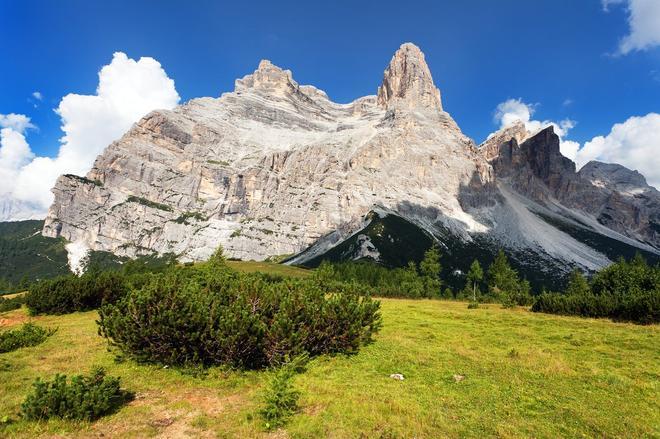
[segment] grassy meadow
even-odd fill
[[[383,328],[374,341],[353,356],[320,357],[311,361],[307,371],[295,378],[295,386],[301,391],[300,410],[284,429],[266,433],[258,415],[261,393],[273,372],[267,371],[238,371],[213,367],[202,375],[188,371],[119,361],[97,334],[96,311],[58,316],[30,318],[24,308],[0,315],[0,328],[6,329],[30,320],[58,330],[41,345],[0,355],[0,420],[6,415],[11,421],[0,423],[0,437],[240,437],[309,438],[566,437],[660,437],[660,328],[598,320],[535,314],[523,309],[502,309],[498,304],[469,310],[466,303],[449,301],[382,299]],[[57,372],[69,374],[86,373],[96,364],[105,367],[110,375],[121,375],[123,387],[136,392],[136,399],[115,413],[94,423],[65,421],[27,422],[16,417],[35,377],[51,378]],[[389,377],[392,373],[402,373],[406,379],[400,382]],[[454,375],[465,377],[457,382]]]

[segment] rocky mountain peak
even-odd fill
[[[524,122],[518,120],[503,128],[489,136],[487,140],[480,145],[479,150],[489,163],[499,156],[500,152],[500,146],[513,140],[519,145],[525,140],[530,137],[531,133],[526,128]]]
[[[415,45],[411,43],[405,43],[396,51],[384,73],[383,81],[378,90],[377,102],[381,106],[387,108],[400,108],[404,109],[423,108],[442,110],[440,91],[434,84],[432,76],[422,51]]]
[[[286,89],[292,87],[297,89],[298,85],[293,79],[291,71],[283,69],[271,63],[271,61],[265,59],[260,61],[257,69],[253,73],[235,81],[235,88],[237,92],[246,89],[260,89],[265,90]]]
[[[612,163],[606,163],[595,161],[590,161],[579,170],[578,174],[592,183],[597,186],[608,186],[624,188],[654,189],[648,185],[644,176],[636,170],[631,170],[621,165]]]

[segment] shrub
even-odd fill
[[[479,308],[479,303],[477,302],[470,302],[467,307],[467,309],[475,309]]]
[[[226,364],[238,367],[257,368],[281,363],[282,359],[306,352],[312,355],[337,352],[354,352],[380,328],[379,303],[366,296],[361,296],[359,287],[348,284],[320,286],[315,280],[288,279],[273,280],[258,274],[240,274],[228,268],[218,254],[206,266],[176,267],[159,276],[153,276],[140,288],[133,290],[116,303],[107,303],[100,310],[99,331],[109,342],[137,360],[175,365],[212,364]]]
[[[31,323],[25,323],[20,328],[6,331],[0,333],[0,353],[9,352],[20,348],[38,345],[44,341],[56,331],[53,329],[46,329]]]
[[[17,309],[21,307],[25,302],[25,295],[19,295],[12,298],[6,299],[8,298],[0,297],[0,312],[5,312]]]
[[[171,212],[174,210],[171,206],[161,203],[155,202],[146,198],[132,195],[130,195],[126,200],[126,202],[130,203],[132,202],[140,204],[150,208]]]
[[[199,221],[205,221],[208,219],[205,215],[200,212],[196,211],[185,211],[174,221],[179,224],[184,224],[188,225],[191,224],[190,220]]]
[[[125,294],[128,287],[125,276],[118,272],[107,271],[105,272],[92,272],[79,277],[73,275],[63,276],[40,282],[32,286],[26,296],[26,303],[32,315],[43,314],[64,314],[79,311],[85,311],[98,308],[102,303],[115,301]]]
[[[630,262],[620,260],[598,272],[588,284],[581,274],[575,272],[571,275],[565,294],[551,293],[544,293],[539,296],[532,307],[532,311],[568,315],[576,315],[586,317],[607,317],[616,320],[631,321],[644,324],[660,322],[660,267],[650,267],[641,257],[637,256]]]
[[[502,303],[504,307],[524,306],[533,304],[533,299],[530,294],[530,285],[528,281],[520,279],[517,272],[510,265],[507,258],[501,249],[493,262],[489,267],[488,272],[488,287],[490,298]]]
[[[264,404],[259,413],[264,421],[264,425],[267,430],[271,430],[285,425],[289,418],[297,411],[300,392],[294,389],[292,382],[296,374],[304,371],[305,364],[307,357],[303,355],[295,358],[292,362],[284,364],[275,373],[264,393]]]
[[[33,385],[33,391],[25,400],[22,405],[22,416],[29,420],[40,420],[54,417],[68,419],[93,421],[116,410],[132,398],[132,394],[120,389],[120,378],[106,376],[105,371],[98,367],[88,376],[77,375],[72,377],[69,382],[65,375],[57,374],[52,381],[44,381],[37,379]]]

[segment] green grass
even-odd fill
[[[505,310],[494,304],[468,311],[467,303],[382,299],[384,326],[374,342],[353,356],[320,357],[310,362],[307,372],[294,378],[294,386],[301,391],[300,409],[283,431],[264,433],[258,414],[262,392],[272,372],[241,372],[212,367],[205,376],[131,362],[118,363],[96,331],[96,312],[34,318],[42,326],[59,328],[57,332],[42,344],[0,355],[0,416],[15,416],[35,377],[52,377],[57,371],[68,374],[87,373],[94,364],[105,367],[110,375],[122,377],[123,386],[138,393],[136,399],[116,413],[94,423],[61,421],[35,422],[20,421],[0,427],[0,437],[66,436],[145,437],[155,436],[264,437],[408,438],[469,437],[659,437],[660,433],[660,404],[658,398],[660,378],[659,327],[613,323],[609,321],[535,314],[521,309]],[[0,315],[0,326],[15,326],[29,319],[23,308]],[[391,373],[403,373],[405,381],[389,379]],[[462,382],[454,382],[454,373],[466,376]]]

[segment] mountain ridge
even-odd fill
[[[594,232],[656,254],[660,248],[658,194],[630,171],[617,171],[618,178],[595,187],[587,176],[575,172],[575,165],[559,153],[558,138],[551,128],[530,134],[518,125],[501,130],[478,147],[442,107],[441,97],[420,49],[407,42],[392,57],[375,96],[367,96],[346,104],[334,104],[322,90],[296,83],[291,73],[263,59],[255,72],[235,81],[235,90],[216,98],[197,98],[170,111],[153,111],[132,127],[122,138],[107,147],[84,179],[60,176],[53,190],[55,196],[42,233],[124,256],[173,252],[183,260],[204,260],[221,244],[231,258],[260,259],[283,254],[298,254],[321,243],[329,250],[363,227],[368,213],[377,210],[394,213],[417,224],[433,236],[446,229],[456,239],[468,242],[485,234],[500,246],[514,250],[529,250],[542,259],[562,260],[567,270],[574,265],[591,271],[609,263],[608,256],[555,227],[534,212],[578,221]],[[627,222],[607,212],[616,208],[633,219]],[[604,168],[592,164],[589,175],[602,174]],[[623,187],[633,196],[622,195]]]

